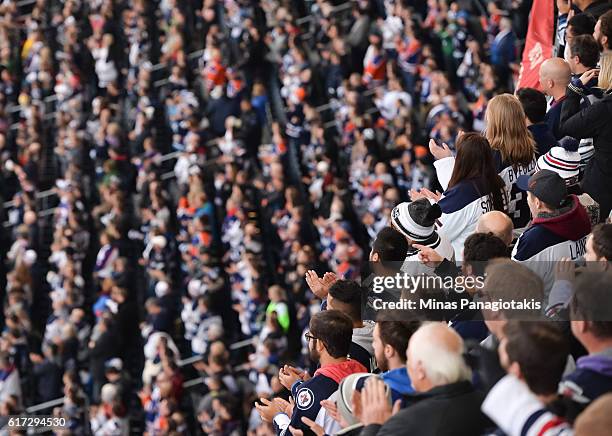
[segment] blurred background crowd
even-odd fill
[[[508,246],[539,212],[515,183],[518,176],[541,168],[557,172],[580,201],[572,210],[580,215],[563,241],[586,240],[592,224],[605,221],[612,207],[610,109],[606,102],[612,88],[612,5],[604,0],[555,4],[558,58],[545,62],[540,71],[541,90],[523,89],[514,97],[532,0],[5,0],[0,2],[0,415],[40,412],[68,418],[68,429],[59,434],[268,435],[280,430],[254,408],[254,400],[290,396],[279,367],[316,368],[309,340],[302,335],[321,308],[339,309],[355,296],[338,284],[334,303],[329,303],[329,285],[359,280],[368,269],[372,243],[392,225],[408,239],[407,257],[429,269],[425,258],[467,259],[468,236],[484,211],[504,211],[511,218]],[[353,341],[367,357],[351,353],[369,372],[374,323],[353,318]],[[443,222],[439,236],[415,235],[401,226],[407,214],[419,216],[416,229],[433,229],[436,218]],[[490,196],[490,203],[480,214],[456,205],[458,198]],[[611,229],[600,227],[598,257],[610,260]],[[533,259],[533,245],[519,239],[513,258],[517,261]],[[552,271],[542,272],[549,293]],[[464,338],[485,338],[491,329]],[[442,209],[436,216],[429,208],[433,202]],[[595,109],[585,116],[580,110],[588,105]],[[573,209],[584,207],[587,219]]]

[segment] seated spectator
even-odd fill
[[[512,220],[505,213],[498,211],[493,211],[483,214],[479,219],[474,233],[490,233],[499,238],[509,247],[510,247],[514,238],[513,235],[513,229]]]
[[[488,425],[487,418],[479,411],[483,396],[474,390],[471,384],[471,371],[463,359],[463,342],[459,335],[442,323],[428,323],[416,331],[410,339],[407,351],[407,371],[416,392],[415,396],[416,403],[398,412],[392,416],[390,404],[384,400],[384,382],[373,379],[367,383],[361,396],[362,417],[365,427],[361,435],[391,434],[440,435],[471,434],[480,434]]]
[[[549,404],[557,399],[558,385],[567,365],[567,360],[569,356],[569,342],[567,337],[557,325],[546,321],[535,322],[529,321],[509,320],[504,327],[499,349],[500,361],[506,371],[526,383],[530,390],[545,404]]]
[[[504,335],[499,348],[499,358],[502,366],[508,374],[492,387],[481,409],[507,434],[514,434],[518,431],[536,432],[549,427],[554,432],[564,432],[569,426],[565,420],[554,415],[560,408],[556,405],[558,384],[566,367],[569,354],[569,344],[567,338],[556,324],[548,322],[538,322],[510,320],[503,329]],[[505,404],[509,396],[514,401],[506,407],[499,407],[500,401]],[[493,373],[493,362],[488,367],[488,371]],[[528,408],[527,404],[535,406],[535,410]],[[539,346],[528,346],[535,343]],[[519,400],[521,394],[525,395]]]
[[[491,262],[486,269],[486,277],[483,288],[480,293],[482,300],[507,302],[518,301],[540,303],[540,306],[532,304],[522,309],[504,309],[496,311],[483,309],[483,317],[491,335],[485,340],[481,344],[489,349],[497,349],[499,342],[503,336],[503,329],[510,318],[520,316],[526,320],[541,320],[544,295],[542,279],[528,267],[507,259]],[[524,284],[517,288],[516,283]]]
[[[393,404],[398,400],[402,400],[404,395],[414,392],[406,368],[406,350],[410,339],[419,326],[419,321],[405,321],[399,319],[391,313],[387,313],[379,312],[378,319],[373,332],[373,345],[376,362],[378,368],[381,372],[381,378],[389,387],[391,391],[391,400]]]

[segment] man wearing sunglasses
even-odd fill
[[[309,354],[311,361],[320,365],[312,378],[307,374],[287,365],[279,370],[279,378],[282,384],[291,391],[293,403],[287,403],[277,399],[273,401],[261,398],[256,407],[263,420],[273,423],[277,434],[283,436],[289,433],[289,426],[303,431],[305,436],[313,434],[309,427],[303,422],[302,418],[314,421],[320,425],[325,426],[324,418],[325,410],[321,407],[320,402],[328,398],[336,391],[341,380],[352,373],[367,372],[366,368],[360,363],[347,357],[350,349],[353,327],[351,319],[345,314],[337,310],[327,310],[315,314],[311,319],[308,331],[305,335],[308,344]]]

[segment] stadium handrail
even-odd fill
[[[66,397],[62,397],[37,404],[26,408],[26,413],[31,414],[49,409],[55,407],[63,405],[65,401]],[[204,355],[197,355],[178,361],[176,365],[180,368],[195,363],[204,359]],[[242,348],[252,345],[257,339],[253,338],[248,339],[236,342],[230,345],[229,349],[233,351]],[[187,388],[197,384],[196,381],[200,382],[202,378],[198,377],[184,383],[183,386]]]

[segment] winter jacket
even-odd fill
[[[552,287],[554,280],[554,262],[563,257],[568,257],[574,260],[581,258],[586,253],[586,240],[591,228],[588,214],[575,195],[570,195],[566,201],[566,205],[553,214],[541,214],[535,218],[529,228],[519,237],[512,254],[512,259],[522,262],[541,277],[547,294]]]
[[[479,435],[490,424],[480,409],[483,395],[475,390],[469,381],[463,381],[433,388],[427,392],[415,394],[411,397],[417,402],[401,410],[383,425],[373,424],[366,426],[360,436],[408,435],[413,436],[440,436]]]
[[[582,183],[582,188],[596,201],[601,205],[601,217],[607,217],[612,207],[612,191],[610,187],[612,183],[612,122],[612,94],[608,93],[603,99],[581,110],[581,102],[582,96],[577,87],[568,87],[561,114],[561,134],[571,136],[577,139],[593,137],[594,155],[586,166]]]

